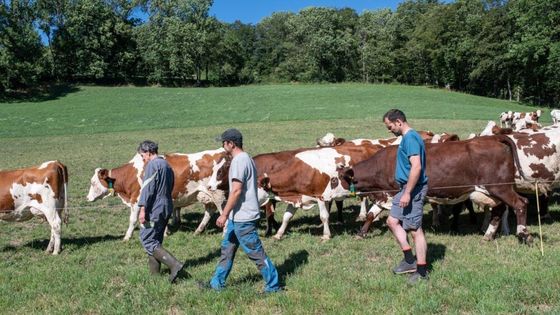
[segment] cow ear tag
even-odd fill
[[[111,196],[115,196],[115,192],[113,186],[113,181],[108,181],[108,185],[109,185],[108,191]]]
[[[350,187],[350,196],[355,197],[356,195],[355,187],[354,183],[351,183],[349,189]]]

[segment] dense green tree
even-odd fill
[[[393,46],[395,39],[395,24],[394,15],[390,9],[383,9],[385,10],[371,11],[364,12],[360,17],[359,35],[360,39],[361,63],[362,80],[365,82],[379,82],[383,83],[392,80],[395,66],[395,59]]]
[[[34,5],[31,0],[13,0],[0,2],[0,91],[11,89],[19,89],[32,87],[37,84],[42,71],[42,64],[41,60],[42,52],[42,48],[38,32],[35,29],[33,24],[36,19]]]

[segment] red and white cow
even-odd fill
[[[512,127],[513,113],[512,111],[507,111],[509,112],[502,112],[500,115],[500,127],[510,128]]]
[[[398,144],[402,138],[395,138],[375,140],[365,139],[358,139],[350,141],[331,147],[325,147],[309,149],[302,149],[266,154],[267,163],[260,161],[261,157],[255,156],[259,178],[259,194],[265,196],[269,193],[273,194],[275,199],[288,204],[281,226],[273,238],[280,239],[286,231],[288,223],[298,208],[308,209],[317,204],[319,208],[320,218],[323,224],[323,240],[330,239],[331,235],[329,227],[329,212],[325,202],[334,200],[333,196],[340,196],[345,199],[348,195],[338,190],[343,189],[337,178],[337,166],[351,166],[374,155],[377,151],[389,145]],[[433,133],[425,133],[430,140]]]
[[[526,210],[527,200],[517,194],[514,190],[514,182],[516,171],[520,167],[520,160],[514,143],[505,136],[499,136],[479,137],[465,141],[454,141],[443,143],[426,145],[427,176],[429,177],[427,199],[431,202],[442,204],[455,204],[470,198],[475,204],[491,206],[494,215],[491,225],[484,239],[491,239],[494,235],[503,208],[497,206],[502,202],[515,209],[518,221],[517,234],[521,239],[528,242],[532,239],[526,227]],[[344,187],[348,188],[351,184],[355,184],[355,189],[371,197],[382,207],[387,209],[391,207],[392,196],[399,190],[394,178],[394,166],[396,158],[396,147],[389,146],[363,162],[356,164],[353,168],[339,169],[340,179]],[[526,178],[527,174],[521,174],[521,178]]]
[[[523,129],[529,128],[534,130],[538,129],[542,127],[538,122],[541,115],[541,110],[536,110],[538,111],[523,113],[525,112],[517,112],[513,113],[512,122],[512,127],[515,131],[519,131]]]
[[[203,203],[205,210],[204,217],[194,233],[196,234],[203,232],[216,208],[221,212],[225,196],[223,188],[224,183],[214,180],[213,184],[209,183],[212,175],[217,173],[219,169],[225,166],[229,167],[230,158],[222,148],[215,150],[211,150],[188,154],[177,153],[164,155],[174,172],[174,187],[172,192],[174,208],[174,224],[180,224],[180,208],[199,202]],[[87,199],[91,202],[107,197],[113,193],[117,195],[131,209],[128,229],[123,240],[129,240],[136,225],[139,211],[137,204],[142,185],[144,164],[140,155],[136,154],[129,163],[113,169],[107,169],[97,168],[92,176],[91,183]]]
[[[64,222],[67,222],[68,217],[67,204],[67,191],[68,175],[66,166],[58,161],[51,161],[41,164],[40,166],[14,170],[8,170],[0,171],[0,221],[19,222],[28,220],[35,216],[43,217],[47,220],[51,228],[51,236],[46,251],[56,255],[60,253],[61,245],[61,212],[64,208]]]

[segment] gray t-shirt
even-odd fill
[[[236,222],[244,222],[256,220],[260,218],[260,213],[257,195],[257,173],[255,164],[253,160],[246,152],[242,152],[233,158],[229,171],[229,180],[230,194],[231,192],[233,178],[239,181],[243,184],[241,194],[237,202],[230,213],[229,218]]]

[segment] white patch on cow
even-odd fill
[[[472,134],[468,134],[470,135],[466,138],[468,139],[472,139],[476,137],[476,134],[474,133],[470,133]]]
[[[344,166],[348,166],[351,159],[351,157],[347,155],[343,155],[339,153],[334,149],[330,148],[323,148],[325,149],[302,151],[294,156],[299,159],[314,169],[318,170],[322,173],[326,174],[330,176],[337,176],[337,165],[335,161],[338,158],[344,158]]]
[[[433,136],[431,140],[431,143],[438,143],[440,141],[441,137],[441,135],[437,134]]]
[[[48,161],[43,163],[37,168],[39,169],[43,169],[48,167],[51,163],[55,163],[57,161]]]
[[[334,134],[332,133],[327,133],[326,135],[316,140],[318,145],[323,147],[328,146],[333,146],[335,138]]]
[[[363,145],[367,143],[367,144],[376,145],[381,145],[385,146],[388,140],[389,141],[395,139],[393,138],[388,138],[386,139],[355,139],[350,142],[354,143],[356,145]],[[402,136],[398,136],[392,143],[391,141],[391,145],[399,145],[402,139]],[[382,142],[384,143],[382,145],[381,141]]]
[[[47,211],[56,211],[56,204],[54,192],[49,184],[47,184],[47,179],[45,179],[44,183],[28,183],[24,185],[13,183],[10,189],[10,193],[14,202],[14,211],[5,214],[0,216],[0,220],[9,221],[24,221],[28,220],[35,215],[40,215],[51,216],[51,213],[44,213]],[[35,195],[39,195],[42,202],[40,202],[32,197]]]
[[[217,187],[222,183],[221,179],[219,182],[217,176],[219,171],[224,165],[226,163],[226,159],[224,158],[219,162],[213,161],[212,174],[209,179],[207,185],[209,189],[213,191],[217,190]]]
[[[87,196],[87,200],[91,202],[95,201],[101,198],[107,197],[108,195],[108,188],[102,185],[102,184],[99,179],[99,175],[98,175],[101,168],[97,168],[94,172],[94,174],[90,182],[90,188]]]
[[[213,155],[225,152],[224,148],[220,148],[215,150],[210,150],[198,152],[197,153],[185,154],[188,158],[191,168],[193,172],[199,172],[200,170],[196,162],[200,160],[204,155]]]
[[[130,164],[131,162],[133,166],[137,171],[137,172],[136,176],[139,184],[142,185],[143,178],[142,177],[142,173],[145,165],[143,160],[140,154],[138,152],[129,162]]]
[[[488,121],[487,125],[480,134],[480,136],[489,136],[493,135],[492,130],[496,125],[497,124],[493,121]]]
[[[485,238],[490,239],[492,239],[495,234],[497,230],[497,226],[495,226],[491,224],[490,223],[485,233]]]
[[[521,177],[516,165],[516,174],[515,178],[516,186],[516,190],[526,192],[534,192],[535,186],[535,180],[540,178],[539,169],[534,169],[530,166],[541,165],[549,171],[554,174],[554,182],[539,182],[539,191],[548,191],[560,185],[560,128],[548,128],[545,130],[534,131],[530,130],[522,130],[521,133],[532,135],[543,134],[551,141],[542,148],[551,151],[554,149],[555,153],[541,158],[531,153],[525,152],[526,147],[524,146],[520,147],[513,135],[508,135],[517,145],[520,164],[527,179]],[[538,151],[542,152],[540,148]],[[533,141],[531,144],[535,144]]]

